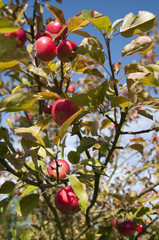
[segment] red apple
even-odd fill
[[[37,40],[42,37],[45,36],[46,36],[48,35],[44,32],[46,31],[41,30],[38,32],[37,33],[35,37],[36,41]]]
[[[46,62],[50,61],[54,59],[56,55],[56,46],[54,42],[53,43],[52,39],[46,36],[44,36],[40,38],[36,41],[35,45],[36,47],[36,56],[41,60],[45,62]]]
[[[112,224],[116,229],[121,222],[121,220],[117,220],[116,218],[113,218]]]
[[[56,20],[55,21],[51,21],[50,24],[49,22],[46,28],[46,31],[50,33],[51,33],[51,35],[47,33],[48,37],[54,38],[62,29],[62,27],[60,23]],[[67,33],[67,28],[65,29],[64,30],[61,35],[56,38],[55,39],[55,40],[59,40],[64,38],[64,37]]]
[[[65,121],[78,111],[78,109],[76,105],[71,101],[68,99],[61,98],[56,101],[55,102],[53,105],[52,110],[52,114],[53,118],[57,124],[61,126]],[[74,120],[71,124],[72,124],[76,121]]]
[[[58,57],[60,61],[65,62],[70,62],[74,60],[76,58],[77,54],[78,53],[74,53],[71,51],[75,51],[77,48],[78,47],[76,43],[70,40],[64,40],[58,44],[56,51],[57,57]]]
[[[52,106],[49,104],[48,104],[44,106],[44,113],[49,114],[53,113],[52,112]]]
[[[75,86],[71,85],[67,88],[67,90],[68,92],[73,93],[75,90]]]
[[[138,232],[142,232],[143,230],[143,226],[140,224],[137,225],[137,230]]]
[[[69,165],[66,161],[62,159],[58,159],[57,162],[58,162],[58,166],[59,180],[64,180],[62,179],[66,178],[67,174],[69,174],[70,170],[70,166]],[[49,165],[48,170],[49,175],[51,176],[52,175],[56,178],[57,178],[56,163],[56,161],[52,161]]]
[[[25,31],[21,28],[18,29],[12,32],[8,33],[5,34],[5,37],[9,37],[17,39],[19,42],[16,46],[19,48],[23,46],[25,43],[27,39],[27,37]]]
[[[131,235],[135,233],[136,227],[134,222],[130,220],[127,220],[119,224],[119,231],[120,231],[122,235],[127,236]]]
[[[58,191],[55,196],[55,204],[58,210],[65,214],[72,214],[76,213],[81,210],[80,209],[77,196],[75,194],[71,186],[68,186]]]

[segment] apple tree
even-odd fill
[[[132,12],[112,23],[108,16],[93,10],[84,10],[71,17],[66,21],[64,12],[58,7],[43,1],[36,0],[32,3],[25,1],[10,1],[8,5],[0,1],[0,110],[1,114],[0,137],[0,168],[1,184],[0,191],[1,195],[0,204],[0,239],[24,239],[68,240],[89,239],[94,240],[117,239],[148,239],[155,240],[159,239],[158,203],[159,167],[159,138],[158,134],[159,126],[158,118],[159,100],[157,96],[159,84],[159,63],[156,59],[159,39],[157,24],[157,16],[150,12],[140,10],[136,16]],[[120,39],[126,42],[117,61],[113,61],[113,41]],[[73,36],[82,40],[79,45],[73,40]],[[91,35],[88,29],[95,29],[96,35]],[[53,17],[44,18],[44,13],[49,15]],[[62,2],[58,0],[53,4],[57,5]]]

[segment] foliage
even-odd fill
[[[127,14],[123,19],[117,19],[114,23],[106,16],[94,10],[84,10],[66,21],[62,10],[51,4],[40,3],[35,0],[32,10],[32,17],[27,17],[29,4],[25,1],[11,1],[8,5],[0,1],[0,69],[1,73],[0,86],[0,109],[1,115],[0,138],[0,173],[2,178],[0,192],[3,196],[0,202],[0,239],[36,239],[69,240],[85,239],[89,240],[124,239],[118,228],[112,225],[113,219],[124,220],[129,219],[143,226],[143,232],[137,232],[128,239],[159,239],[158,204],[158,193],[157,188],[159,184],[158,166],[159,158],[158,134],[159,126],[158,117],[159,100],[157,96],[159,84],[159,62],[155,61],[157,54],[156,49],[159,39],[157,24],[157,16],[147,11],[139,11],[138,16],[131,13]],[[61,23],[62,29],[58,36],[64,31],[67,25],[68,31],[66,37],[70,38],[73,33],[84,38],[76,50],[77,55],[76,59],[67,63],[60,62],[57,58],[49,62],[42,62],[36,57],[35,44],[37,32],[45,29],[51,18],[43,19],[43,11],[49,12]],[[68,98],[80,109],[59,127],[50,115],[43,112],[45,104],[53,104],[58,98]],[[67,185],[71,185],[79,200],[81,211],[73,215],[66,215],[59,212],[55,206],[54,200],[56,192]],[[71,168],[71,172],[64,180],[54,179],[49,175],[47,169],[50,162],[59,158],[67,159]],[[117,35],[122,38],[134,37],[121,51],[121,59],[115,64],[112,59],[110,44]],[[10,38],[6,38],[4,34],[17,30],[20,26],[27,32],[27,43],[21,48],[16,48],[17,40]],[[122,66],[122,59],[137,53],[139,57],[139,63],[135,61]],[[92,36],[84,28],[88,26],[99,30],[99,36]],[[73,94],[66,91],[71,83],[77,88]],[[16,213],[11,210],[16,208]],[[56,47],[59,42],[55,41]],[[124,76],[120,75],[123,70]],[[72,79],[78,77],[77,81]],[[71,124],[76,119],[75,124]]]

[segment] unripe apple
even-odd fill
[[[67,88],[67,90],[68,92],[73,93],[75,90],[75,86],[71,85]]]
[[[56,46],[54,42],[53,43],[52,39],[46,36],[44,36],[40,38],[36,41],[35,45],[36,47],[36,56],[41,60],[45,62],[46,62],[50,61],[54,59],[56,55]]]
[[[59,180],[64,180],[62,179],[66,178],[67,174],[69,174],[70,170],[70,166],[69,165],[66,161],[62,159],[58,159],[57,161],[58,165],[58,174]],[[54,161],[50,162],[48,169],[48,172],[51,177],[53,175],[56,179],[57,177],[56,163],[55,159]]]
[[[56,20],[55,21],[51,21],[50,24],[49,22],[46,28],[46,31],[50,33],[51,33],[51,35],[47,33],[48,37],[54,38],[62,29],[62,27],[60,23]],[[59,40],[64,38],[64,37],[67,33],[67,28],[65,29],[64,30],[61,35],[56,38],[55,39],[55,40]]]
[[[76,43],[70,40],[64,40],[58,44],[56,51],[57,57],[58,57],[60,61],[65,62],[70,62],[74,60],[76,58],[77,54],[78,53],[74,53],[71,51],[75,51],[77,48],[78,47]]]
[[[131,235],[135,233],[136,227],[134,222],[130,220],[127,220],[119,224],[119,231],[120,231],[122,235],[127,236]]]
[[[44,32],[46,31],[41,30],[39,31],[38,31],[35,37],[36,41],[37,40],[42,37],[45,36],[46,36],[48,35]]]
[[[27,37],[25,31],[21,28],[18,29],[12,32],[8,33],[5,34],[5,37],[9,37],[14,38],[20,42],[16,45],[16,47],[21,48],[25,43],[27,39]]]
[[[49,114],[51,115],[52,111],[52,106],[49,104],[48,104],[44,106],[44,113]]]
[[[61,126],[65,121],[78,111],[78,108],[77,107],[71,100],[62,98],[60,99],[59,99],[53,104],[52,111],[52,115],[54,120],[57,124]],[[72,124],[77,120],[75,120],[70,124]]]
[[[55,196],[55,204],[58,210],[65,214],[74,214],[81,210],[80,209],[78,199],[73,190],[71,186],[68,186],[58,191]]]

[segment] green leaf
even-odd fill
[[[128,99],[122,96],[116,96],[118,97],[113,97],[111,100],[111,106],[114,107],[128,107],[131,101]]]
[[[53,92],[38,92],[38,95],[42,96],[43,99],[41,100],[46,99],[50,99],[55,100],[60,99],[60,96],[57,94]]]
[[[32,127],[28,128],[21,128],[15,129],[15,134],[33,142],[34,142],[43,147],[45,147],[45,143],[43,141],[40,137],[36,130],[37,128],[37,130],[40,128],[36,127],[38,128]]]
[[[152,39],[148,36],[138,36],[122,49],[122,56],[127,56],[132,55],[138,52],[145,54],[154,46],[154,43]]]
[[[159,87],[159,72],[158,71],[154,71],[153,73],[142,79],[141,78],[141,82],[144,86],[148,86]]]
[[[159,72],[159,65],[155,64],[149,64],[151,65],[146,65],[144,66],[148,71],[152,73],[152,72],[156,71]]]
[[[29,229],[25,231],[20,237],[21,240],[32,240],[35,235],[35,234],[31,229],[30,231]]]
[[[142,155],[143,155],[143,145],[141,144],[133,144],[129,146],[130,148],[137,151]]]
[[[85,159],[80,162],[80,164],[85,165],[91,166],[94,167],[101,167],[102,165],[98,159],[90,158],[89,159]]]
[[[27,60],[28,56],[27,50],[26,52],[24,49],[25,48],[17,48],[16,46],[18,42],[17,40],[9,37],[1,36],[0,37],[0,61],[2,65],[2,62],[8,62],[10,63],[12,61],[20,61]],[[14,52],[13,50],[14,48]]]
[[[82,10],[82,13],[78,16],[82,18],[82,17],[85,18],[91,18],[91,16],[90,11],[86,10]]]
[[[18,203],[17,208],[17,212],[20,216],[24,216],[24,217],[28,215],[34,208],[36,208],[39,202],[39,195],[37,194],[30,194],[26,196],[21,199]]]
[[[71,124],[76,118],[83,110],[82,108],[74,114],[68,119],[63,123],[58,133],[58,136],[60,140],[62,139],[68,128]]]
[[[128,63],[128,64],[124,66],[125,74],[133,73],[138,72],[143,72],[143,68],[140,64],[134,63]]]
[[[35,97],[25,92],[16,92],[16,93],[8,95],[8,96],[3,98],[0,102],[0,112],[4,111],[9,112],[14,112],[24,110],[29,110],[34,108],[35,107],[33,103],[34,103],[35,100],[37,100],[37,97]]]
[[[0,194],[7,194],[13,191],[15,187],[15,183],[11,181],[7,181],[3,183],[0,188]]]
[[[77,177],[71,175],[67,175],[73,189],[76,195],[79,200],[79,204],[81,209],[82,209],[84,213],[86,213],[88,198],[87,194],[84,189],[82,184],[78,179]]]
[[[117,20],[113,23],[111,27],[112,29],[111,33],[115,32],[116,31],[118,26],[123,22],[123,19],[119,19]]]
[[[96,139],[89,137],[82,137],[81,142],[80,140],[80,145],[77,149],[77,153],[79,154],[83,152],[84,151],[85,151],[93,146],[97,141]]]
[[[47,4],[45,5],[48,10],[52,13],[57,20],[57,21],[61,23],[61,25],[64,25],[65,24],[65,20],[64,15],[62,11],[62,10],[57,7],[52,5]]]
[[[41,68],[36,67],[32,66],[29,66],[29,71],[35,74],[36,75],[41,76],[39,77],[47,78],[48,76],[45,71]]]
[[[111,23],[110,19],[106,16],[102,16],[104,17],[94,18],[89,19],[89,21],[93,23],[93,27],[94,25],[99,31],[103,31],[107,34],[109,34],[111,30]]]
[[[106,92],[108,85],[107,81],[104,81],[104,82],[99,85],[99,86],[94,89],[89,90],[87,93],[88,96],[90,101],[92,102],[90,103],[94,106],[98,106],[101,103],[102,104],[106,95]]]
[[[87,18],[80,17],[74,16],[76,17],[69,18],[67,24],[69,32],[70,32],[74,33],[73,32],[86,26],[89,24],[89,20],[85,19]]]
[[[7,62],[0,62],[0,72],[2,72],[6,70],[11,68],[12,70],[14,67],[17,68],[19,67],[19,62],[15,60]]]
[[[86,93],[78,93],[80,94],[73,95],[71,99],[71,101],[75,104],[79,106],[89,106],[89,101],[88,97]]]
[[[9,150],[7,146],[6,142],[0,142],[0,154],[2,158],[4,156],[5,158],[5,154],[6,156],[9,152]]]
[[[39,187],[31,185],[27,186],[26,188],[21,195],[21,197],[22,197],[34,191],[35,189],[36,191]]]
[[[68,159],[70,163],[75,164],[79,163],[80,159],[80,155],[77,154],[77,152],[71,151],[68,153]]]
[[[76,34],[80,35],[81,36],[86,38],[90,38],[92,36],[90,34],[85,31],[81,30],[73,30],[73,33]]]
[[[139,207],[135,215],[136,215],[137,218],[141,217],[145,215],[151,214],[153,210],[147,207]]]
[[[76,50],[77,53],[88,57],[94,60],[94,61],[99,63],[103,65],[105,61],[105,56],[103,51],[103,47],[101,43],[98,38],[97,38],[93,36],[89,37],[91,38],[84,38],[79,46]]]
[[[139,114],[149,119],[153,120],[153,115],[152,115],[145,110],[139,109],[138,112]]]
[[[121,27],[120,28],[120,32],[123,37],[130,37],[137,33],[140,33],[145,32],[151,29],[152,28],[157,17],[153,14],[147,11],[139,11],[138,15],[134,15],[133,13],[129,13],[129,14],[125,16],[124,21]]]
[[[22,27],[15,25],[15,23],[8,20],[8,19],[0,17],[0,33],[7,33],[12,32]]]
[[[85,67],[80,69],[78,69],[77,68],[76,73],[83,74],[87,74],[97,76],[101,78],[104,78],[104,75],[96,68],[92,68],[88,66]]]

